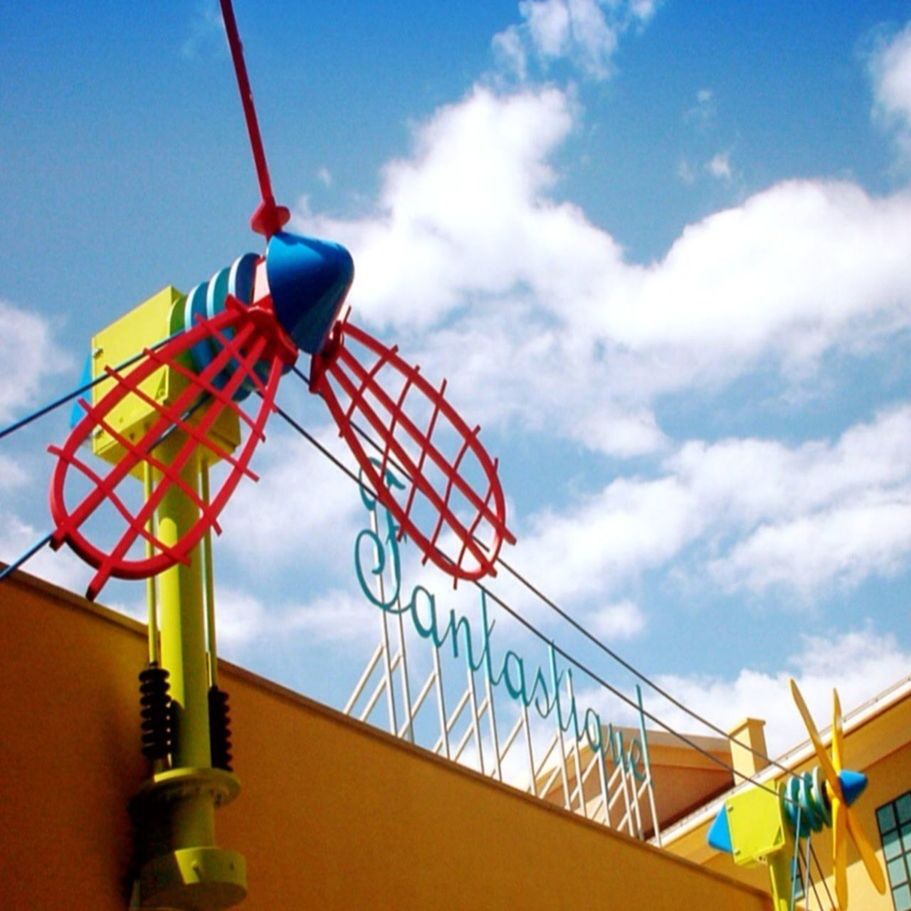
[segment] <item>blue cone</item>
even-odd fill
[[[353,280],[354,266],[350,253],[340,244],[290,234],[278,231],[269,241],[266,256],[267,277],[277,319],[300,349],[313,355],[321,349],[338,314]]]
[[[853,804],[861,794],[867,786],[868,780],[867,776],[862,773],[846,769],[843,769],[838,772],[838,776],[845,802],[849,806]]]
[[[709,830],[707,837],[708,844],[718,850],[724,851],[728,853],[733,853],[733,850],[731,838],[726,805],[723,805],[712,824]]]

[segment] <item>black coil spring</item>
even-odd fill
[[[139,674],[140,688],[141,723],[141,750],[144,756],[150,760],[164,759],[172,750],[171,698],[169,692],[170,687],[168,671],[151,661]]]
[[[208,695],[210,723],[210,740],[212,767],[227,771],[233,771],[232,762],[229,699],[228,694],[216,686],[212,686],[209,690]]]

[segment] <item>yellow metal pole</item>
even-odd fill
[[[135,872],[130,903],[132,909],[183,909],[187,911],[214,911],[237,904],[246,894],[246,862],[240,853],[215,843],[215,809],[235,799],[241,785],[232,771],[212,767],[209,698],[209,637],[214,644],[214,616],[207,617],[207,600],[204,596],[204,566],[208,558],[202,545],[195,547],[186,564],[178,564],[147,583],[149,627],[149,665],[139,676],[143,752],[152,760],[151,771],[129,804],[135,832]],[[181,485],[163,477],[162,466],[172,465],[189,444],[186,423],[198,420],[195,407],[161,436],[144,460],[143,489],[148,503],[163,483],[163,495],[147,525],[150,537],[166,548],[184,539],[200,518],[201,459],[206,446],[193,439],[193,453],[181,470]],[[98,334],[92,342],[110,364],[129,358],[139,343],[168,336],[183,326],[185,297],[170,285]],[[187,383],[181,371],[164,364],[110,414],[109,419],[127,439],[140,439],[166,412],[162,407],[176,402]],[[222,451],[232,451],[240,442],[239,419],[230,409],[221,410],[208,433]],[[95,454],[117,464],[126,452],[122,438],[106,431],[91,441]],[[145,554],[151,558],[163,550],[147,540]],[[101,384],[92,396],[95,405],[109,384]],[[96,377],[100,377],[101,361],[92,368]]]
[[[791,902],[791,895],[793,886],[791,865],[792,861],[792,852],[786,848],[794,846],[792,844],[772,854],[767,861],[769,870],[772,905],[773,911],[793,911],[794,907]]]
[[[214,575],[212,551],[211,530],[207,530],[202,543],[204,555],[204,573],[207,645],[209,676],[209,684],[212,688],[217,686],[218,680],[215,616]],[[204,503],[208,504],[210,500],[209,479],[209,467],[207,462],[203,460],[200,467],[201,496]]]
[[[160,657],[155,578],[151,575],[146,581],[147,611],[147,625],[149,644],[149,660],[151,664],[160,665]],[[143,478],[144,494],[146,502],[150,498],[152,490],[152,472],[151,465],[147,462],[143,462]],[[151,540],[147,540],[145,546],[146,557],[152,557],[154,550]],[[151,536],[154,532],[154,519],[150,517],[146,527]]]
[[[190,565],[178,564],[159,575],[161,643],[161,663],[170,671],[171,695],[174,705],[173,721],[176,733],[172,761],[172,768],[207,768],[211,766],[208,702],[208,677],[202,567],[202,550],[199,546],[192,551]],[[174,815],[175,847],[214,843],[214,807],[206,794],[180,800]],[[176,485],[171,485],[157,509],[158,536],[165,546],[175,544],[192,526],[198,517],[198,509]],[[170,463],[185,440],[182,434],[175,434],[161,445],[161,456],[165,464]],[[194,454],[182,473],[182,480],[195,491],[199,486],[199,462]]]
[[[147,626],[149,661],[149,667],[160,669],[161,664],[156,585],[155,577],[151,576],[146,581],[147,613]],[[143,463],[143,481],[144,495],[146,502],[150,499],[153,487],[153,474],[151,465],[147,461]],[[152,558],[154,551],[152,537],[155,531],[154,516],[150,516],[146,526],[149,537],[145,543],[145,553],[147,558]],[[158,773],[167,767],[166,757],[156,756],[153,760],[153,770]]]
[[[215,807],[231,801],[240,787],[233,773],[212,768],[208,693],[210,672],[207,645],[207,606],[204,594],[204,549],[201,544],[192,551],[189,564],[178,564],[158,576],[158,611],[161,665],[170,672],[173,733],[170,769],[157,769],[133,800],[133,814],[136,821],[141,861],[131,900],[131,908],[169,908],[190,911],[214,911],[237,904],[246,894],[245,860],[238,852],[218,847],[215,842]],[[173,545],[192,528],[199,516],[197,504],[176,485],[171,484],[156,510],[156,536],[164,546]],[[161,442],[156,453],[164,464],[172,464],[186,438],[176,432]],[[194,453],[180,474],[184,483],[193,491],[200,492],[200,461]]]

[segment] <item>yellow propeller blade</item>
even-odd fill
[[[857,847],[869,876],[875,887],[880,894],[885,894],[886,886],[884,874],[873,849],[867,840],[862,829],[848,806],[841,804],[846,819],[847,827],[852,839]]]
[[[832,759],[828,754],[795,680],[791,678],[790,685],[792,696],[801,715],[825,777],[833,814],[833,859],[838,907],[843,911],[847,909],[846,850],[845,828],[856,846],[869,876],[878,892],[885,895],[886,885],[884,874],[875,853],[850,808],[845,802],[838,773],[843,767],[843,722],[840,702],[837,691],[833,690]]]
[[[840,800],[842,796],[841,787],[837,773],[824,747],[820,736],[795,680],[791,678],[790,683],[791,692],[797,707],[801,715],[830,789],[830,793],[836,798]]]
[[[832,758],[834,767],[837,773],[843,769],[843,720],[840,702],[837,690],[833,688],[833,712],[832,735]]]
[[[846,877],[847,857],[846,820],[847,805],[842,800],[832,800],[833,818],[833,859],[837,905],[840,911],[846,911],[848,903],[847,881]]]

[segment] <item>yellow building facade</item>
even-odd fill
[[[722,803],[733,794],[730,778],[709,758],[665,733],[649,735],[660,834],[646,844],[446,760],[224,662],[220,673],[232,695],[235,764],[244,786],[238,799],[216,813],[218,843],[246,857],[250,893],[240,907],[254,909],[452,909],[559,908],[593,903],[614,909],[770,909],[765,867],[742,868],[707,845],[706,834]],[[57,908],[119,909],[128,907],[133,837],[128,807],[149,769],[140,753],[136,676],[146,657],[145,626],[18,572],[3,584],[0,617],[0,716],[4,724],[0,753],[0,904],[5,911]],[[869,776],[869,786],[853,809],[889,874],[886,896],[875,893],[857,857],[849,848],[848,883],[852,909],[908,911],[911,899],[911,677],[845,716],[845,763]],[[696,738],[704,751],[771,786],[786,774],[773,766],[751,770],[752,753],[732,750],[725,738]],[[817,876],[815,890],[827,908],[826,889],[833,895],[830,832],[824,831],[812,840],[827,883]],[[811,769],[816,761],[809,745],[800,745],[777,761],[794,773]],[[762,749],[762,723],[752,718],[736,735]],[[801,907],[818,907],[812,893]]]
[[[766,891],[612,830],[442,758],[224,662],[219,676],[232,698],[235,767],[243,785],[238,798],[216,812],[217,844],[246,858],[248,895],[238,907],[252,911],[411,909],[451,911],[609,907],[613,909],[768,911]],[[14,573],[0,588],[0,641],[3,647],[0,677],[0,907],[5,911],[81,910],[112,911],[129,907],[133,836],[128,808],[149,770],[139,750],[138,672],[147,658],[146,630],[141,624],[22,573]]]

